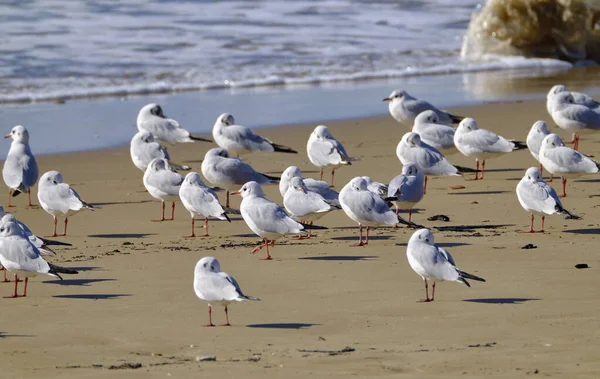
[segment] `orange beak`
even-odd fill
[[[384,101],[391,101],[391,98],[387,97],[382,100]]]
[[[232,192],[231,195],[239,195],[242,193],[239,191],[234,191],[236,192]]]
[[[9,135],[5,135],[4,138],[6,139],[11,138],[11,134],[7,134]]]

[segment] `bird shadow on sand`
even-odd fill
[[[107,202],[103,202],[89,203],[93,206],[97,207],[113,205],[135,204],[140,204],[154,202],[154,200],[143,200],[139,201],[125,201]]]
[[[277,329],[295,329],[297,330],[307,328],[314,326],[320,325],[321,324],[303,323],[270,323],[266,324],[251,324],[246,327],[252,328],[256,328]]]
[[[479,298],[475,299],[466,299],[462,301],[469,302],[487,304],[521,304],[528,301],[536,301],[542,299],[534,298]]]
[[[230,237],[241,238],[259,238],[255,235],[257,234],[235,234],[237,235],[233,235]]]
[[[497,169],[486,169],[485,172],[524,172],[527,170],[524,168],[501,168]]]
[[[117,279],[107,278],[105,279],[71,279],[57,280],[53,280],[45,281],[44,283],[56,284],[64,286],[90,286],[94,283],[111,281],[115,281]]]
[[[437,243],[436,241],[436,245],[443,248],[450,248],[454,247],[467,246],[471,245],[470,243],[456,242],[447,242]],[[404,243],[396,243],[395,246],[407,246],[408,243],[406,242],[402,242]]]
[[[596,183],[600,182],[600,179],[576,179],[578,180],[574,180],[574,182],[589,183]]]
[[[591,235],[600,234],[600,228],[590,228],[588,229],[575,229],[563,230],[564,233],[581,234],[587,235]]]
[[[85,266],[77,267],[69,266],[69,268],[79,271],[106,271],[103,267],[97,266]]]
[[[52,298],[74,299],[93,300],[106,300],[117,299],[121,297],[126,297],[133,296],[130,294],[71,294],[67,295],[56,295]]]
[[[480,191],[460,192],[450,192],[447,194],[452,195],[491,195],[507,193],[510,191],[495,190],[493,191]]]
[[[370,260],[374,260],[380,258],[377,256],[314,256],[312,257],[301,257],[297,259],[302,260],[307,260],[328,261],[357,261]]]
[[[15,334],[10,334],[6,332],[0,332],[0,338],[18,337],[36,337],[35,335],[31,335]]]
[[[350,236],[334,237],[329,238],[332,240],[345,241],[351,241],[358,240],[358,235],[354,236]],[[375,236],[369,236],[369,240],[388,240],[392,238],[392,236],[384,235],[377,235]]]
[[[155,235],[155,233],[118,233],[114,234],[98,234],[88,235],[88,237],[93,238],[116,238],[114,239],[123,238],[143,238],[148,236]]]

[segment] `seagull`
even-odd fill
[[[282,197],[284,197],[290,185],[290,181],[295,177],[300,177],[309,191],[314,192],[320,195],[328,202],[335,206],[339,206],[339,193],[331,188],[327,182],[313,179],[311,178],[302,178],[302,173],[298,167],[294,166],[289,166],[282,174],[279,184],[279,189]]]
[[[410,226],[417,227],[421,226],[405,220],[399,216],[389,208],[386,201],[379,196],[368,189],[367,181],[361,177],[355,177],[341,189],[339,198],[342,208],[349,218],[358,223],[359,229],[359,242],[356,246],[363,246],[368,244],[369,226],[382,226],[384,225],[393,226],[399,223]],[[363,226],[366,226],[366,238],[363,240],[362,234]]]
[[[37,276],[39,274],[44,274],[58,278],[62,280],[61,273],[68,274],[77,274],[78,272],[72,269],[56,266],[44,260],[39,251],[29,240],[23,233],[21,228],[15,222],[9,221],[0,223],[0,264],[7,270],[15,275],[15,279],[14,294],[9,298],[25,297],[27,293],[28,278]],[[25,277],[24,286],[24,291],[22,295],[17,295],[18,277]]]
[[[600,131],[600,109],[596,110],[590,108],[584,105],[575,103],[573,95],[569,92],[560,92],[552,98],[552,111],[551,115],[554,122],[562,129],[575,133],[574,138],[574,149],[578,150],[579,134],[582,133],[596,132]]]
[[[226,150],[222,148],[213,148],[207,152],[201,166],[201,170],[203,175],[209,182],[215,186],[226,189],[226,208],[230,208],[230,191],[236,186],[240,186],[250,181],[254,181],[260,184],[278,184],[279,178],[260,173],[254,170],[249,164],[245,163],[239,158],[230,158]]]
[[[323,180],[323,167],[332,166],[332,177],[331,186],[334,186],[334,175],[336,169],[343,165],[351,165],[353,161],[356,161],[360,159],[349,157],[343,145],[334,138],[330,132],[327,126],[319,125],[314,129],[309,138],[307,145],[307,151],[310,162],[320,169],[320,180]]]
[[[273,246],[275,240],[285,235],[294,234],[300,234],[303,230],[305,226],[295,221],[287,215],[284,209],[283,209],[275,203],[265,198],[264,193],[259,183],[251,181],[242,186],[240,190],[233,193],[235,195],[240,194],[242,198],[240,209],[243,219],[252,231],[264,240],[264,244],[262,244],[252,250],[253,254],[259,251],[264,247],[266,248],[266,256],[260,260],[272,260],[269,251],[269,245]]]
[[[254,133],[250,128],[240,125],[236,125],[233,116],[228,113],[222,113],[214,124],[212,132],[213,137],[218,146],[227,150],[229,154],[238,156],[249,153],[258,151],[273,152],[292,153],[297,154],[297,151],[285,146],[276,144],[268,139]]]
[[[540,120],[535,122],[532,127],[527,137],[526,142],[530,152],[535,159],[535,160],[539,162],[539,151],[541,147],[543,139],[550,134],[550,132],[547,126],[546,122]],[[543,168],[542,164],[540,162],[540,172],[542,172]],[[552,182],[552,174],[549,181]]]
[[[38,168],[35,157],[31,151],[29,144],[29,133],[25,127],[17,124],[5,138],[12,138],[11,146],[3,167],[2,173],[5,184],[9,187],[8,202],[7,207],[12,207],[10,202],[11,198],[16,196],[23,192],[28,192],[28,205],[32,207],[31,198],[31,189],[35,184],[38,178]]]
[[[183,176],[169,169],[169,165],[167,160],[163,158],[156,158],[151,161],[146,170],[143,177],[143,182],[145,187],[152,197],[162,202],[162,216],[160,220],[152,220],[155,221],[167,221],[174,220],[175,201],[179,200],[179,196],[180,188],[184,180]],[[172,201],[172,217],[169,219],[165,219],[165,201]]]
[[[189,143],[197,141],[212,142],[211,140],[191,135],[190,132],[182,128],[176,120],[168,118],[163,114],[162,106],[154,103],[143,106],[137,115],[137,127],[139,131],[145,130],[151,133],[157,140],[173,145],[177,143]]]
[[[403,136],[396,149],[396,154],[401,163],[405,165],[412,163],[416,164],[422,171],[424,175],[442,176],[462,176],[464,172],[473,172],[473,169],[457,166],[453,166],[438,150],[422,141],[418,133],[408,132]],[[425,176],[424,185],[426,194],[427,176]]]
[[[411,221],[413,207],[424,198],[424,175],[421,169],[414,163],[409,163],[403,166],[401,175],[394,177],[391,181],[388,187],[387,198],[392,200],[395,204],[396,208],[396,214],[398,214],[400,209],[409,209],[409,216],[408,221]]]
[[[440,121],[447,124],[460,122],[463,118],[438,109],[427,101],[416,99],[403,90],[394,90],[389,96],[382,100],[390,102],[388,106],[390,113],[394,119],[400,123],[408,126],[413,123],[418,114],[428,110],[434,111],[438,116]]]
[[[216,326],[212,322],[212,304],[223,305],[224,307],[227,322],[221,326],[230,326],[228,315],[228,307],[230,303],[249,300],[260,301],[259,298],[244,295],[235,279],[225,272],[221,272],[219,261],[216,258],[208,256],[201,259],[197,262],[194,272],[194,290],[197,297],[202,300],[208,302],[209,323],[206,327],[212,327]]]
[[[422,141],[430,145],[446,155],[456,151],[456,147],[454,143],[454,139],[455,129],[445,124],[440,122],[439,117],[435,111],[428,110],[418,114],[415,119],[413,127],[411,131],[419,134]]]
[[[600,165],[595,161],[578,152],[573,149],[566,147],[558,135],[554,134],[550,134],[544,138],[539,154],[540,162],[549,173],[562,177],[562,186],[563,192],[559,197],[566,197],[566,188],[567,178],[576,178],[583,175],[589,174],[598,173],[600,169]]]
[[[224,209],[221,205],[215,192],[204,184],[200,176],[197,172],[191,172],[186,175],[185,179],[181,185],[179,191],[179,195],[183,205],[190,212],[191,218],[191,233],[188,237],[195,237],[195,216],[200,215],[205,217],[205,232],[204,237],[209,236],[208,231],[208,223],[209,217],[215,217],[221,220],[231,221],[226,214]]]
[[[71,188],[68,184],[64,183],[62,175],[57,171],[48,171],[41,176],[38,188],[38,199],[43,209],[48,213],[53,216],[54,222],[53,237],[57,236],[56,230],[57,226],[57,215],[66,215],[64,223],[64,232],[61,236],[66,236],[67,230],[68,218],[82,209],[94,210],[94,207],[81,199],[77,192]]]
[[[362,176],[362,178],[366,181],[367,185],[367,189],[373,193],[385,199],[387,196],[388,190],[388,186],[385,184],[378,182],[374,181],[368,176]]]
[[[407,255],[408,261],[412,269],[424,280],[426,292],[426,298],[423,302],[429,302],[434,301],[435,289],[436,282],[451,281],[462,283],[470,287],[469,283],[466,279],[485,282],[485,279],[467,273],[457,268],[453,258],[449,252],[437,246],[434,241],[434,237],[431,231],[427,229],[420,229],[415,232],[409,240],[407,247]],[[433,280],[432,296],[429,299],[428,290],[428,280]]]
[[[169,162],[169,166],[174,170],[184,170],[182,171],[190,170],[190,167],[183,165],[175,164],[171,162],[168,152],[164,147],[154,140],[154,137],[149,131],[143,130],[134,135],[130,144],[130,152],[131,158],[135,166],[142,171],[145,172],[150,162],[156,158],[164,158]]]
[[[476,171],[474,180],[482,180],[484,176],[485,166],[485,161],[516,150],[525,149],[527,146],[521,142],[512,142],[488,130],[483,129],[479,129],[475,120],[471,118],[465,118],[460,123],[457,128],[454,138],[455,146],[461,153],[467,157],[473,157],[476,161]],[[480,159],[482,162],[481,176],[478,178],[479,163]]]
[[[573,98],[575,104],[580,104],[592,109],[600,107],[600,102],[596,101],[590,96],[584,93],[574,92],[569,92],[572,94]],[[568,92],[566,86],[562,85],[555,85],[550,90],[547,95],[547,102],[546,102],[548,114],[552,117],[553,108],[553,104],[552,100],[554,97],[556,95],[563,92]]]
[[[37,247],[42,255],[57,255],[48,245],[72,246],[72,244],[55,241],[48,240],[37,236],[23,223],[17,220],[15,216],[11,214],[5,214],[1,206],[0,207],[0,214],[2,215],[1,222],[13,222],[20,227],[24,236],[27,237],[32,244]]]
[[[540,232],[544,233],[544,226],[545,216],[558,213],[563,214],[571,218],[579,218],[564,208],[563,207],[559,198],[554,189],[543,180],[539,169],[531,166],[527,171],[516,187],[516,191],[519,202],[526,211],[531,213],[531,223],[529,233],[535,233],[533,226],[535,215],[540,215],[542,219],[541,228]]]
[[[286,209],[293,219],[299,220],[310,225],[330,212],[341,209],[341,207],[334,205],[315,192],[311,192],[304,183],[304,180],[300,177],[295,177],[290,181],[289,188],[284,197],[283,203]],[[310,230],[307,237],[310,238]],[[304,239],[301,235],[298,239]]]

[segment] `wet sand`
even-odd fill
[[[249,252],[259,242],[238,215],[231,222],[211,221],[209,238],[183,239],[190,226],[190,216],[178,203],[175,222],[150,222],[160,216],[160,204],[142,190],[142,173],[131,164],[128,147],[107,150],[38,157],[40,173],[56,168],[85,200],[102,208],[71,217],[68,236],[56,239],[73,243],[73,247],[57,248],[58,256],[49,258],[53,263],[80,269],[80,273],[60,281],[40,276],[30,281],[27,298],[0,300],[2,311],[0,372],[7,377],[101,378],[106,377],[187,377],[216,374],[229,377],[394,377],[523,377],[531,375],[572,378],[597,378],[600,371],[600,315],[597,239],[600,229],[597,219],[598,177],[591,176],[569,184],[565,207],[584,218],[576,222],[559,216],[547,217],[545,234],[520,234],[529,226],[529,216],[519,205],[514,190],[525,169],[536,164],[527,150],[488,161],[485,180],[476,182],[458,178],[433,178],[413,220],[429,227],[445,225],[504,225],[496,229],[479,229],[474,232],[435,232],[436,241],[452,253],[460,269],[485,278],[487,283],[472,282],[472,289],[457,283],[440,283],[434,303],[418,303],[424,297],[422,281],[408,266],[405,247],[412,230],[384,228],[375,230],[368,247],[348,247],[358,239],[358,230],[342,211],[326,216],[320,223],[329,228],[308,241],[279,240],[271,252],[275,260],[265,262]],[[354,176],[367,175],[386,183],[402,169],[394,153],[397,142],[407,130],[387,116],[327,123],[333,133],[360,162],[336,172],[337,190]],[[207,321],[207,305],[196,298],[192,288],[193,268],[199,258],[209,255],[219,258],[223,270],[233,275],[247,294],[263,298],[259,301],[230,305],[231,327],[203,328]],[[508,138],[523,140],[536,119],[548,119],[542,101],[494,104],[454,109],[457,114],[474,117],[482,128],[493,129]],[[301,151],[298,155],[254,154],[245,159],[257,169],[274,175],[292,164],[299,166],[307,177],[319,177],[304,153],[306,141],[315,124],[262,129],[260,134]],[[44,236],[52,231],[52,218],[40,208],[25,209],[26,198],[20,195],[11,211],[35,232]],[[186,162],[197,170],[209,144],[199,143],[168,148],[174,161]],[[582,152],[600,155],[599,137],[585,137],[580,142]],[[475,163],[457,153],[448,158],[457,165],[470,166]],[[451,217],[448,223],[426,221],[427,217],[440,213]],[[281,203],[277,186],[265,188],[267,197]],[[215,306],[213,316],[215,323],[224,322],[223,310]],[[0,295],[11,295],[12,284],[0,284]],[[216,361],[196,362],[200,356],[216,356]],[[576,263],[587,263],[591,268],[578,271]],[[463,190],[448,190],[453,185],[465,185]],[[233,199],[232,207],[238,208],[240,199]],[[196,234],[204,234],[199,221]],[[532,243],[537,249],[520,249]]]

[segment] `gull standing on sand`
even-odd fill
[[[11,145],[2,170],[3,179],[9,190],[7,207],[12,207],[10,202],[11,196],[14,197],[23,192],[28,192],[28,205],[32,207],[31,198],[31,189],[35,184],[38,178],[38,167],[34,156],[29,145],[29,134],[26,128],[21,125],[16,125],[5,138],[12,138]]]
[[[186,209],[190,212],[191,218],[191,233],[188,237],[195,237],[195,216],[197,215],[205,217],[205,232],[204,237],[209,236],[208,231],[208,225],[209,217],[214,217],[225,221],[231,222],[224,209],[221,205],[215,192],[204,184],[200,176],[197,172],[192,172],[187,174],[179,190],[179,195],[182,203]]]
[[[467,157],[475,158],[476,162],[476,171],[474,180],[482,180],[484,176],[485,166],[485,160],[497,157],[516,150],[525,149],[527,146],[521,142],[512,142],[486,129],[479,129],[475,120],[471,118],[465,118],[458,126],[454,138],[455,146],[461,153]],[[478,178],[479,164],[480,160],[482,161],[481,176]]]
[[[530,233],[534,233],[534,216],[537,215],[541,216],[541,229],[538,231],[544,233],[544,228],[545,216],[558,213],[563,214],[571,218],[579,218],[563,208],[559,198],[554,189],[543,180],[539,169],[531,166],[527,171],[516,187],[516,193],[520,204],[526,211],[531,213]]]
[[[248,127],[240,125],[236,125],[233,116],[228,113],[222,113],[216,121],[213,127],[212,134],[215,141],[218,146],[227,150],[230,155],[240,155],[258,151],[273,152],[292,153],[297,154],[297,151],[285,146],[276,144],[268,139],[256,134]]]
[[[282,197],[284,197],[290,186],[290,183],[293,178],[298,177],[303,179],[304,184],[309,191],[314,192],[320,195],[328,202],[335,206],[339,206],[339,193],[331,188],[327,182],[317,180],[310,178],[303,178],[301,170],[295,166],[289,166],[282,174],[279,184],[279,189]]]
[[[463,117],[453,115],[446,111],[440,110],[428,102],[423,100],[416,99],[403,90],[394,90],[389,96],[382,100],[389,102],[388,108],[391,115],[395,119],[400,123],[408,126],[412,125],[416,117],[421,113],[428,110],[434,111],[438,116],[440,121],[447,124],[460,122]]]
[[[152,103],[144,106],[139,112],[137,118],[137,127],[139,131],[145,130],[151,133],[157,140],[173,145],[177,143],[189,143],[197,141],[212,142],[211,140],[191,135],[190,132],[182,128],[176,120],[168,118],[164,115],[161,105]]]
[[[564,92],[570,92],[573,97],[574,103],[582,105],[592,109],[600,107],[600,102],[596,101],[590,96],[584,93],[575,92],[571,92],[567,90],[566,86],[562,85],[555,85],[550,90],[547,95],[547,102],[546,102],[548,114],[552,116],[553,109],[554,105],[552,99],[558,94]]]
[[[595,161],[578,152],[573,149],[566,147],[558,135],[554,134],[549,134],[542,142],[539,154],[540,162],[549,173],[562,177],[562,193],[560,197],[566,197],[566,188],[567,178],[576,178],[588,174],[599,173],[600,165]]]
[[[467,273],[457,268],[453,258],[448,251],[437,246],[434,241],[434,237],[431,231],[427,229],[420,229],[413,234],[409,240],[407,247],[407,255],[408,261],[411,267],[424,281],[426,293],[426,298],[423,302],[429,302],[434,301],[436,282],[451,281],[462,283],[470,287],[469,283],[466,279],[485,282],[485,279]],[[432,295],[429,299],[428,288],[428,280],[434,281],[432,288]]]
[[[396,207],[396,214],[398,214],[400,209],[409,209],[409,216],[408,221],[411,221],[413,207],[424,198],[424,175],[421,169],[414,163],[409,163],[403,166],[401,175],[394,177],[391,181],[388,187],[387,197],[392,199]]]
[[[261,250],[263,247],[266,248],[266,256],[260,260],[272,260],[269,251],[269,245],[273,246],[275,240],[285,235],[296,234],[300,234],[305,227],[288,216],[284,209],[279,206],[275,203],[265,198],[261,185],[254,181],[250,181],[242,186],[240,190],[232,194],[240,194],[242,198],[240,209],[243,219],[251,230],[257,235],[264,240],[264,244],[262,244],[252,250],[253,254]]]
[[[539,162],[539,153],[543,140],[550,132],[547,126],[546,122],[540,120],[535,122],[529,132],[526,141],[526,143],[530,152],[535,159],[535,160]],[[542,164],[540,162],[540,172],[542,172],[543,168]],[[552,174],[551,177],[549,181],[552,181]]]
[[[359,160],[359,159],[349,157],[343,145],[334,138],[330,132],[327,126],[319,125],[314,129],[309,138],[307,145],[307,152],[310,162],[320,169],[320,180],[323,180],[323,167],[332,166],[332,175],[331,186],[334,186],[334,178],[335,170],[343,165],[351,165],[351,162]]]
[[[339,198],[342,208],[347,216],[358,224],[359,228],[359,242],[356,246],[363,246],[368,244],[369,230],[369,226],[393,226],[399,223],[414,227],[420,227],[419,225],[406,221],[389,208],[386,201],[379,196],[368,189],[367,182],[363,177],[355,177],[341,189]],[[366,226],[366,237],[363,241],[363,227]]]
[[[428,111],[421,112],[415,119],[413,127],[411,131],[419,134],[422,141],[437,149],[445,155],[452,153],[456,151],[456,147],[454,143],[454,139],[455,129],[439,121],[439,117],[435,111],[427,110]]]
[[[579,133],[588,133],[600,131],[600,108],[593,109],[581,104],[576,104],[573,95],[569,92],[561,92],[552,97],[552,111],[551,115],[554,122],[561,128],[570,132],[574,133],[574,149],[578,151]]]
[[[212,305],[214,304],[223,306],[225,311],[226,321],[222,326],[230,326],[228,315],[228,305],[233,302],[239,302],[247,300],[261,301],[259,298],[244,295],[235,279],[226,273],[221,271],[219,261],[213,257],[204,257],[197,262],[194,272],[194,281],[193,285],[196,296],[202,300],[208,302],[208,306],[209,322],[207,327],[212,327],[216,326],[212,322]]]
[[[169,169],[168,161],[163,158],[156,158],[150,162],[144,174],[143,179],[144,186],[152,197],[162,202],[162,216],[160,220],[152,220],[155,221],[169,221],[174,220],[175,201],[179,200],[179,194],[180,188],[184,180],[183,176]],[[172,201],[172,215],[170,219],[165,219],[165,201]]]
[[[78,272],[72,269],[56,266],[44,260],[39,251],[29,240],[23,233],[20,227],[12,221],[0,223],[0,264],[7,270],[15,275],[14,295],[10,298],[25,297],[27,293],[28,278],[43,274],[55,277],[61,279],[60,273],[69,274],[77,274]],[[17,295],[18,277],[25,277],[24,284],[24,291],[22,295]]]
[[[254,170],[249,164],[245,163],[239,158],[230,158],[227,151],[222,148],[213,148],[206,153],[203,161],[201,167],[202,174],[209,182],[215,186],[226,189],[226,208],[230,208],[230,191],[236,186],[241,186],[250,181],[254,181],[260,184],[277,184],[280,179],[276,177],[260,173]]]
[[[175,170],[190,170],[190,167],[183,165],[175,164],[171,162],[168,152],[164,147],[154,140],[154,137],[149,131],[143,130],[134,135],[130,143],[130,152],[131,158],[135,166],[142,171],[145,172],[150,162],[156,158],[163,158],[169,161],[169,166]]]
[[[81,199],[77,192],[71,188],[68,184],[64,183],[62,175],[57,171],[49,171],[42,175],[38,187],[38,199],[43,209],[48,213],[53,216],[54,222],[53,234],[52,237],[57,237],[57,215],[65,215],[64,228],[64,233],[61,235],[66,237],[67,231],[68,218],[82,209],[87,209],[94,210],[94,207]]]
[[[63,246],[71,246],[73,244],[56,241],[49,240],[37,236],[23,223],[17,220],[15,216],[11,214],[6,214],[0,205],[0,215],[2,215],[2,222],[13,222],[18,225],[21,229],[24,236],[28,238],[31,243],[39,249],[42,255],[57,255],[48,245]]]

